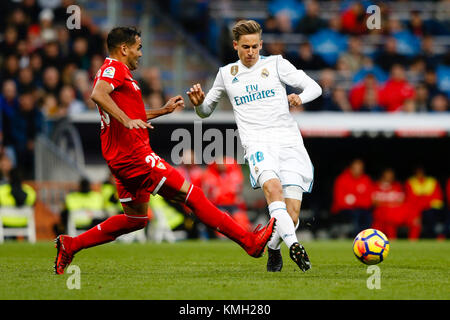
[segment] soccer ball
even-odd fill
[[[376,229],[367,229],[362,231],[358,234],[354,240],[353,245],[353,251],[357,259],[363,263],[368,265],[372,265],[377,264],[381,262],[387,257],[390,247],[389,242],[386,236],[380,231]]]

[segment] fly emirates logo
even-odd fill
[[[234,96],[234,100],[237,106],[254,101],[260,100],[268,98],[276,96],[275,95],[275,89],[265,90],[258,90],[258,86],[257,84],[253,85],[251,84],[245,86],[247,94],[242,96]]]

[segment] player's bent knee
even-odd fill
[[[258,180],[263,189],[265,194],[271,197],[282,197],[282,188],[281,183],[277,174],[273,171],[263,171],[259,177]]]

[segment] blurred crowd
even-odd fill
[[[370,176],[365,173],[365,165],[362,159],[354,159],[348,167],[336,178],[333,189],[333,201],[331,209],[330,232],[332,237],[353,237],[362,230],[373,227],[384,232],[389,239],[396,239],[399,233],[411,240],[416,240],[420,238],[434,238],[444,239],[450,237],[450,178],[446,181],[445,186],[441,186],[439,180],[435,177],[428,175],[423,167],[416,167],[412,175],[404,182],[397,180],[395,170],[391,168],[384,169],[377,180],[372,180]]]
[[[173,0],[166,4],[166,9],[192,33],[226,64],[236,61],[237,57],[232,45],[231,28],[237,20],[254,18],[263,26],[263,55],[281,54],[298,68],[304,70],[319,82],[324,91],[320,99],[293,111],[312,111],[427,112],[450,112],[450,2],[445,0],[424,2],[436,5],[431,15],[415,9],[407,9],[403,12],[395,12],[391,5],[397,1],[359,1],[344,0],[340,1],[292,0],[249,1],[249,8],[258,8],[258,4],[265,7],[266,18],[248,16],[242,17],[235,11],[235,19],[219,17],[214,19],[208,9],[215,1]],[[369,5],[378,5],[381,20],[379,29],[367,29],[367,23],[370,16],[366,11]],[[227,13],[227,17],[233,16],[233,1],[223,1],[220,8]],[[328,3],[339,6],[339,12],[327,12]],[[214,30],[215,26],[218,30],[209,34],[204,30]],[[408,8],[408,1],[398,1],[404,4]]]
[[[93,21],[85,10],[81,9],[81,29],[68,29],[66,25],[67,18],[71,15],[66,12],[68,6],[79,3],[71,0],[24,0],[20,1],[4,0],[0,12],[0,153],[7,153],[14,165],[23,170],[26,177],[30,177],[33,164],[33,153],[36,136],[40,133],[50,131],[48,119],[57,121],[68,116],[97,109],[90,97],[93,81],[97,71],[103,63],[106,53],[105,41],[108,30],[101,30]],[[162,85],[160,71],[156,66],[140,70],[139,81],[146,106],[161,107],[166,99]]]

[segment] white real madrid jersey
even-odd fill
[[[244,148],[256,144],[287,146],[304,144],[297,123],[289,111],[289,106],[285,85],[303,89],[312,83],[316,90],[312,97],[310,91],[306,96],[299,95],[303,103],[313,100],[321,94],[321,89],[304,71],[296,69],[291,63],[280,55],[266,57],[260,56],[259,61],[249,68],[243,65],[240,60],[220,68],[217,75],[213,86],[206,95],[204,104],[213,110],[224,93],[226,93],[232,105],[240,137]]]

